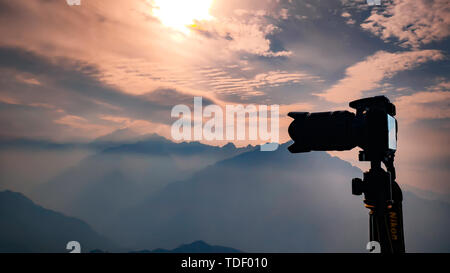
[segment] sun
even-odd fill
[[[188,26],[195,24],[195,21],[208,20],[213,19],[209,12],[212,4],[213,0],[153,0],[152,10],[152,14],[160,20],[163,25],[184,33],[190,32]]]

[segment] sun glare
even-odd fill
[[[213,0],[153,0],[152,14],[160,20],[162,24],[166,26],[182,32],[186,34],[189,30],[188,26],[194,24],[196,20],[209,20],[213,18],[209,13]]]

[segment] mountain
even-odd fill
[[[172,183],[134,208],[125,211],[111,227],[106,234],[132,248],[138,248],[148,244],[158,247],[174,247],[181,241],[192,241],[198,238],[221,245],[230,245],[244,251],[273,252],[290,252],[363,251],[367,237],[367,212],[360,199],[351,195],[351,177],[362,176],[362,172],[348,163],[322,152],[294,155],[287,152],[285,143],[274,152],[251,151],[217,163],[202,170],[186,180]],[[336,236],[337,231],[341,236]]]
[[[240,253],[241,251],[232,248],[214,245],[210,245],[205,242],[200,240],[201,241],[196,241],[189,244],[184,244],[178,247],[171,250],[164,249],[146,250],[136,251],[132,253]]]
[[[430,200],[421,198],[413,193],[404,190],[404,199],[403,203],[406,249],[408,252],[450,252],[450,206],[446,201]]]
[[[351,194],[351,178],[362,176],[362,171],[346,162],[323,152],[317,152],[302,154],[289,154],[284,143],[276,152],[250,151],[207,167],[183,181],[171,183],[135,207],[123,212],[114,224],[109,225],[110,229],[105,231],[107,235],[134,249],[150,245],[163,248],[175,247],[181,241],[192,241],[198,238],[221,245],[229,245],[248,252],[366,252],[365,247],[368,240],[368,210],[363,206],[362,198]],[[449,220],[450,207],[445,203],[422,199],[411,193],[405,192],[404,208],[406,245],[408,251],[419,252],[450,251]]]
[[[150,136],[146,135],[140,135],[136,132],[133,130],[129,128],[123,128],[114,131],[110,133],[99,137],[95,139],[92,143],[109,143],[113,145],[119,143],[132,143],[146,138]]]
[[[364,208],[361,197],[351,195],[351,178],[362,177],[362,171],[347,162],[323,152],[316,152],[301,154],[290,154],[285,148],[290,144],[283,144],[275,152],[261,152],[255,147],[237,148],[230,144],[223,147],[215,147],[194,143],[173,143],[165,139],[154,136],[147,139],[132,143],[116,143],[87,158],[53,178],[50,182],[40,188],[39,200],[52,204],[51,208],[62,207],[62,212],[87,222],[99,233],[129,249],[156,249],[150,251],[175,251],[181,243],[202,239],[215,245],[225,245],[249,252],[364,252],[368,237],[368,211]],[[30,207],[46,211],[21,195],[5,191],[1,198],[1,246],[9,251],[66,251],[59,246],[74,238],[70,236],[60,239],[68,228],[50,220],[39,223],[37,215],[49,213],[28,213]],[[404,215],[407,252],[450,252],[450,208],[449,203],[421,198],[404,186]],[[82,242],[83,249],[110,249],[92,238]],[[69,217],[75,222],[76,230],[94,231],[81,221]],[[27,228],[37,224],[36,231]],[[53,212],[61,218],[66,216]],[[27,236],[17,235],[15,231]]]
[[[0,194],[0,252],[69,252],[66,248],[66,244],[70,241],[79,241],[82,253],[97,248],[113,250],[117,248],[110,241],[98,234],[84,222],[75,218],[66,216],[60,213],[46,209],[33,203],[30,199],[19,193],[8,191],[2,191]]]
[[[126,208],[133,207],[141,201],[171,182],[182,180],[199,170],[218,161],[237,155],[256,148],[251,146],[243,148],[237,148],[232,144],[220,147],[205,145],[197,142],[185,143],[175,143],[157,135],[150,135],[143,139],[132,143],[114,142],[105,142],[112,137],[107,137],[96,140],[95,148],[104,144],[105,149],[83,159],[75,165],[63,171],[45,183],[37,187],[31,194],[32,199],[45,206],[89,222],[97,230],[101,232],[109,225],[110,221],[116,217],[118,212]]]
[[[404,190],[408,191],[421,198],[429,200],[442,201],[448,204],[450,204],[450,194],[444,194],[421,189],[411,186],[408,185],[404,185],[403,188]]]

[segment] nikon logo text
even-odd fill
[[[202,97],[194,97],[194,103],[193,116],[190,108],[186,105],[177,105],[172,108],[171,118],[180,118],[174,122],[171,129],[172,138],[177,141],[182,140],[188,141],[193,140],[220,141],[225,140],[229,141],[238,140],[242,140],[259,141],[266,144],[261,145],[261,151],[273,151],[278,148],[279,136],[279,105],[270,105],[270,119],[268,115],[269,110],[267,105],[262,105],[256,106],[252,104],[244,106],[242,105],[225,105],[225,127],[224,124],[224,114],[222,108],[217,105],[211,104],[203,108],[202,101]],[[267,128],[270,121],[270,132]],[[245,135],[248,130],[248,136]],[[246,117],[248,114],[248,122]]]

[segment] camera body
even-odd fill
[[[356,100],[349,103],[349,107],[356,109],[356,113],[345,111],[323,112],[314,113],[302,112],[291,112],[287,115],[295,119],[290,125],[288,131],[290,136],[295,142],[287,148],[293,153],[307,152],[311,151],[350,150],[358,146],[364,150],[360,155],[360,159],[365,161],[378,159],[381,160],[388,153],[394,153],[396,149],[397,131],[397,122],[394,117],[396,113],[395,107],[384,95]]]

